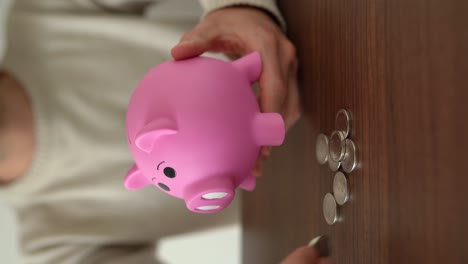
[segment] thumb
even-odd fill
[[[312,247],[305,246],[298,248],[284,259],[281,263],[282,264],[314,264],[318,261],[319,257],[319,253],[317,249],[316,249]]]

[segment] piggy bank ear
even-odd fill
[[[168,119],[159,119],[150,122],[139,132],[136,138],[135,143],[138,148],[146,153],[150,153],[153,147],[154,143],[158,138],[169,135],[176,134],[177,132],[174,122]]]
[[[140,172],[136,165],[133,165],[131,169],[128,172],[125,178],[124,183],[125,187],[130,190],[134,190],[142,188],[152,183]]]
[[[260,54],[257,52],[253,52],[249,54],[233,62],[232,61],[232,65],[243,73],[248,79],[251,83],[253,83],[259,79],[262,69],[262,63]]]

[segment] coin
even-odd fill
[[[330,169],[334,172],[338,170],[340,168],[341,162],[336,162],[334,161],[330,158],[328,158],[328,164]]]
[[[338,111],[338,112],[335,119],[335,129],[344,133],[344,137],[346,138],[349,137],[351,130],[351,116],[349,112],[344,109],[342,109]]]
[[[334,177],[333,184],[333,193],[337,203],[340,205],[344,205],[349,199],[349,192],[348,181],[345,175],[341,172],[337,172]]]
[[[329,147],[328,146],[328,137],[324,134],[319,134],[316,141],[316,156],[318,163],[323,165],[324,164],[327,162],[328,158]]]
[[[338,162],[342,160],[344,156],[346,150],[345,145],[345,139],[346,139],[343,132],[336,130],[331,134],[329,142],[329,158],[336,162]]]
[[[344,157],[341,163],[342,168],[345,172],[350,173],[356,169],[358,164],[357,153],[357,148],[355,144],[352,140],[348,139],[345,140],[346,149]]]
[[[327,193],[324,198],[323,203],[323,212],[325,220],[327,224],[332,225],[338,221],[338,211],[336,202],[334,197],[331,193]]]

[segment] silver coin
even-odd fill
[[[323,212],[325,220],[327,224],[331,225],[335,224],[338,220],[338,211],[337,204],[334,197],[331,193],[327,193],[324,198],[323,203]]]
[[[345,154],[346,149],[345,148],[345,139],[346,139],[343,132],[336,130],[331,134],[329,141],[329,158],[336,162],[341,161],[343,158]]]
[[[339,167],[340,169],[341,163],[342,162],[336,162],[334,161],[330,158],[328,158],[328,165],[329,167],[333,172],[338,171]]]
[[[331,255],[331,251],[329,243],[329,240],[327,235],[324,235],[316,237],[309,242],[308,246],[311,247],[315,248],[318,252],[320,257],[327,257]]]
[[[345,175],[341,172],[337,172],[334,177],[333,184],[333,193],[337,203],[340,205],[344,205],[349,199],[349,192],[348,181]]]
[[[328,158],[328,151],[329,153],[328,146],[328,138],[327,136],[323,134],[319,134],[316,141],[316,156],[318,163],[323,165],[324,164],[327,162]]]
[[[338,112],[335,119],[335,129],[344,133],[344,137],[346,138],[349,137],[351,130],[351,116],[349,112],[344,109],[342,109],[338,111]]]
[[[342,168],[345,172],[350,173],[356,169],[358,165],[357,148],[355,144],[352,140],[346,138],[345,143],[346,149],[344,157],[341,163]]]

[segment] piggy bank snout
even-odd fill
[[[229,179],[217,179],[213,180],[201,181],[188,187],[185,193],[184,198],[187,208],[191,211],[198,213],[215,213],[220,211],[227,207],[232,201],[234,197],[235,191],[234,185],[232,183]]]

